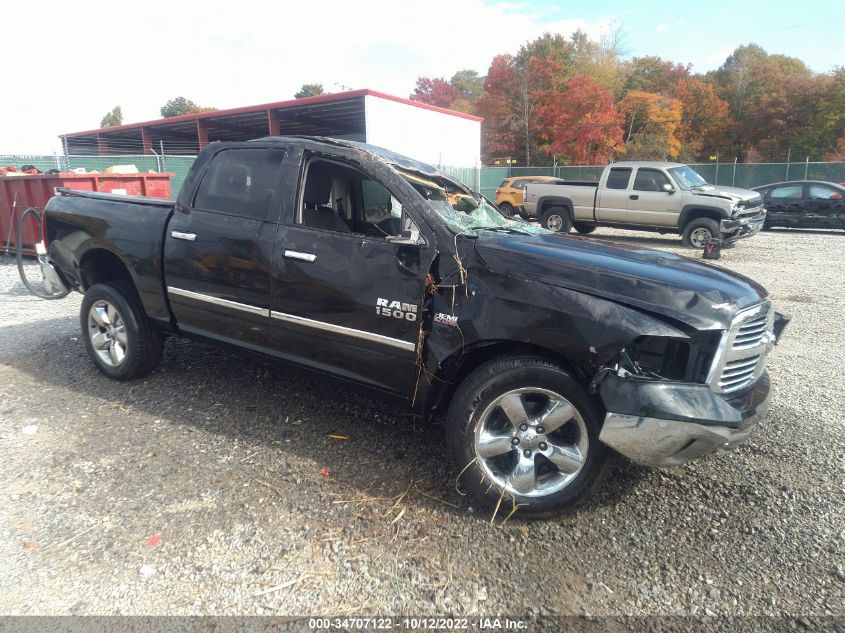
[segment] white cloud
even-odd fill
[[[656,31],[661,32],[667,31],[670,28],[668,24],[662,23],[660,24],[659,24],[655,27]]]
[[[337,89],[336,82],[355,88],[367,87],[403,96],[411,93],[417,75],[448,76],[463,67],[485,72],[494,54],[515,52],[521,44],[547,31],[568,34],[579,28],[596,38],[609,30],[612,20],[544,19],[517,3],[486,4],[481,0],[428,0],[425,4],[400,2],[387,5],[375,0],[281,3],[269,3],[256,0],[210,0],[200,3],[165,0],[105,4],[91,0],[69,2],[11,3],[4,7],[4,23],[13,27],[4,32],[4,50],[19,51],[17,60],[4,63],[5,96],[0,103],[0,152],[39,152],[56,149],[58,133],[96,128],[102,115],[118,104],[122,106],[126,123],[156,118],[161,104],[179,94],[206,106],[229,107],[287,99],[304,83],[322,82],[327,90]]]

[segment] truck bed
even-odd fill
[[[102,246],[108,245],[108,250],[121,261],[130,274],[147,314],[154,319],[169,320],[169,313],[164,298],[162,258],[164,235],[169,219],[175,208],[175,201],[165,199],[71,190],[62,188],[48,203],[45,209],[48,242],[57,244],[50,252],[54,263],[64,278],[76,289],[90,284],[91,280],[84,278],[89,251],[93,256],[102,256]],[[98,268],[108,265],[99,261]]]

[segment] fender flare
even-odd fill
[[[559,196],[544,196],[538,199],[536,209],[536,217],[541,218],[546,207],[556,206],[560,206],[566,209],[569,214],[570,221],[574,221],[574,206],[570,198]]]
[[[684,205],[678,217],[678,229],[682,230],[691,219],[691,216],[697,212],[705,212],[705,217],[710,214],[716,214],[720,219],[725,219],[730,217],[730,213],[726,210],[720,207],[695,203]]]

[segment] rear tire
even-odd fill
[[[596,225],[585,224],[577,221],[574,225],[575,230],[580,234],[585,235],[593,233],[597,229]]]
[[[608,462],[609,450],[598,439],[603,416],[600,406],[561,366],[550,360],[528,356],[502,358],[483,365],[469,374],[459,386],[450,404],[446,419],[446,439],[455,467],[460,474],[463,487],[483,506],[493,509],[500,501],[499,516],[503,519],[518,504],[517,517],[540,518],[554,516],[581,503],[591,496],[601,484]]]
[[[572,221],[567,208],[558,206],[553,206],[543,212],[541,218],[541,225],[546,229],[561,233],[569,233],[572,227]]]
[[[89,356],[100,371],[110,378],[123,381],[135,379],[146,375],[159,364],[163,350],[163,335],[153,328],[133,287],[125,282],[114,281],[94,285],[86,291],[81,305],[80,318],[83,339]]]
[[[500,204],[499,203],[498,207],[500,211],[504,216],[508,218],[512,218],[514,214],[514,208],[510,203],[504,202]]]
[[[684,228],[682,238],[684,246],[692,248],[703,248],[707,240],[712,239],[721,239],[721,233],[719,225],[716,221],[709,218],[697,218],[689,222]]]

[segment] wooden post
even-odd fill
[[[270,136],[280,136],[280,127],[279,120],[273,114],[271,110],[267,110],[268,132]]]
[[[200,119],[196,119],[198,150],[202,151],[201,150],[208,145],[208,138],[207,125],[205,121]]]

